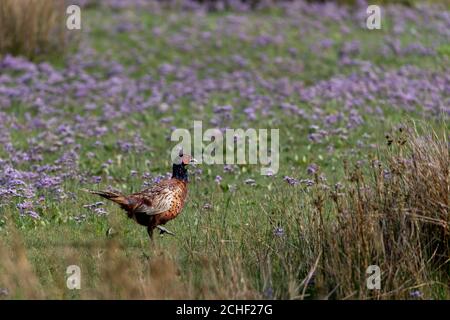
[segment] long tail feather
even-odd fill
[[[112,201],[122,206],[126,207],[129,203],[127,197],[122,194],[118,192],[106,191],[98,191],[86,189],[83,189],[83,191],[93,194],[98,195],[102,197]]]

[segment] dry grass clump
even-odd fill
[[[55,0],[2,0],[0,3],[0,55],[5,54],[22,55],[31,58],[47,53],[59,53],[63,51],[65,47],[65,19],[66,15],[65,10],[65,1]]]
[[[26,250],[20,242],[16,239],[10,248],[3,246],[0,247],[0,257],[1,261],[0,266],[0,298],[10,296],[12,292],[18,298],[41,299],[44,295],[38,279],[26,255]]]
[[[401,127],[393,136],[387,135],[388,149],[382,160],[373,160],[370,172],[364,174],[364,168],[357,166],[352,170],[347,170],[347,178],[345,184],[334,189],[317,201],[317,211],[324,216],[323,205],[331,197],[333,205],[333,220],[320,224],[317,233],[323,236],[318,242],[323,254],[320,273],[328,291],[332,290],[337,298],[390,298],[433,297],[438,292],[449,290],[450,229],[449,198],[450,191],[449,176],[450,159],[449,154],[449,147],[445,134],[438,136],[435,132],[419,134],[416,130]],[[366,270],[369,265],[379,265],[382,275],[381,290],[366,290]]]

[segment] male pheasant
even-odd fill
[[[153,235],[153,230],[157,228],[163,233],[174,234],[162,226],[178,216],[181,212],[184,206],[187,195],[187,186],[188,180],[187,165],[197,162],[191,156],[180,153],[180,158],[173,165],[172,177],[142,191],[127,196],[117,192],[86,190],[91,193],[95,194],[119,204],[127,213],[128,217],[135,220],[139,224],[147,227],[147,233],[152,241]]]

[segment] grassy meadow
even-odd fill
[[[369,30],[365,27],[366,5],[321,4],[298,1],[247,8],[244,4],[212,8],[191,1],[167,2],[131,1],[79,1],[82,9],[82,30],[48,32],[51,41],[36,41],[33,48],[21,45],[20,29],[7,50],[0,45],[0,299],[450,299],[449,131],[450,99],[450,7],[440,3],[383,6],[382,30]],[[279,172],[269,176],[260,175],[260,165],[198,165],[190,170],[189,197],[181,216],[165,225],[175,236],[157,234],[152,244],[144,228],[132,221],[114,204],[84,192],[82,188],[101,189],[113,188],[128,193],[139,191],[170,175],[172,142],[169,137],[175,128],[193,129],[193,120],[203,121],[203,128],[280,129]],[[66,285],[68,265],[78,265],[81,270],[81,290],[69,290]],[[366,268],[377,264],[381,271],[381,289],[368,290]],[[0,3],[0,18],[6,9],[6,2]],[[47,52],[39,45],[54,48]]]

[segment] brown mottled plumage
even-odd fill
[[[187,187],[188,179],[186,166],[196,161],[188,155],[184,155],[180,154],[181,159],[179,164],[173,164],[173,169],[172,178],[163,181],[145,190],[129,195],[124,195],[117,192],[88,190],[90,193],[99,195],[120,205],[127,213],[128,217],[134,220],[139,224],[147,227],[147,231],[151,239],[155,228],[160,229],[161,233],[165,233],[174,234],[161,226],[179,215],[183,209],[187,195]]]

